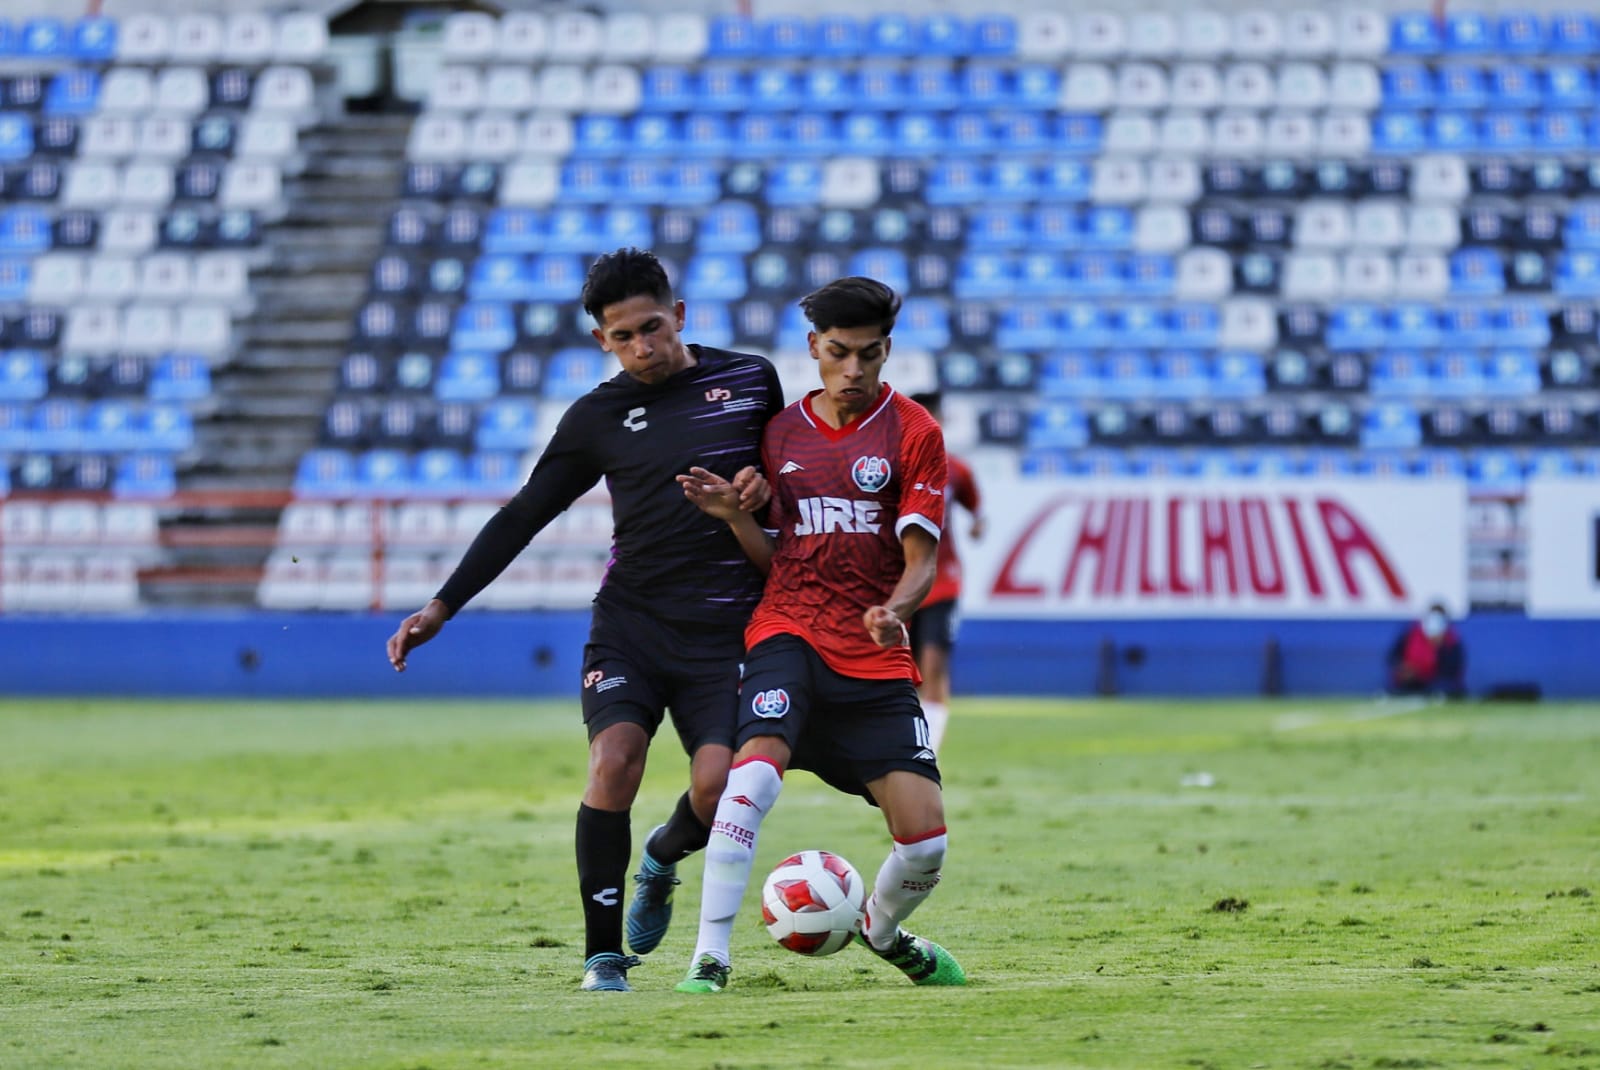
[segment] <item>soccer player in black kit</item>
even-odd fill
[[[642,778],[649,744],[667,709],[690,760],[691,785],[668,820],[648,836],[627,921],[629,948],[640,955],[657,947],[670,921],[676,863],[706,845],[731,758],[745,623],[761,596],[764,579],[725,525],[687,501],[675,478],[699,465],[739,484],[742,508],[764,506],[768,490],[758,471],[762,429],[784,405],[776,371],[764,358],[682,343],[684,304],[675,300],[667,275],[653,253],[630,248],[603,255],[590,269],[580,298],[602,349],[618,357],[622,371],[570,405],[523,488],[487,522],[435,599],[403,621],[387,645],[391,664],[403,671],[410,650],[432,639],[458,610],[497,577],[545,526],[604,477],[611,496],[614,522],[612,559],[596,597],[583,661],[582,710],[589,740],[589,776],[577,817],[576,854],[586,933],[584,991],[630,991],[626,972],[640,960],[622,953],[623,915],[620,899],[631,851],[630,811]]]

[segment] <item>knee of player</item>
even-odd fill
[[[923,872],[935,872],[942,868],[945,858],[948,838],[942,829],[935,834],[912,839],[908,842],[896,840],[893,851],[913,867]]]

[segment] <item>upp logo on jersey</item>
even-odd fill
[[[724,388],[715,388],[704,392],[705,401],[711,402],[724,401],[732,399],[732,392]]]
[[[880,457],[864,456],[856,459],[851,470],[853,480],[862,491],[870,493],[877,492],[887,485],[891,476],[891,469],[888,459]]]
[[[752,712],[761,718],[773,719],[783,717],[789,709],[790,701],[786,691],[780,687],[755,693],[752,702]]]
[[[638,432],[649,426],[644,418],[646,411],[644,407],[637,407],[629,411],[623,422],[624,426],[634,432]]]

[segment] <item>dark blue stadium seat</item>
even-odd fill
[[[545,369],[544,395],[549,398],[563,400],[574,399],[586,393],[609,376],[604,354],[592,348],[573,347],[560,350],[551,357]]]

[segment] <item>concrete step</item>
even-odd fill
[[[242,349],[249,350],[267,347],[300,345],[341,346],[351,336],[351,326],[347,320],[258,320],[246,324],[242,329]]]
[[[276,252],[291,253],[332,251],[350,245],[369,246],[374,249],[380,247],[384,238],[382,229],[363,223],[342,223],[326,224],[303,222],[288,219],[268,229],[265,242]]]
[[[364,224],[381,234],[381,226],[388,223],[400,190],[397,183],[380,192],[354,196],[342,194],[333,199],[307,195],[292,200],[285,222],[291,226],[314,227]]]

